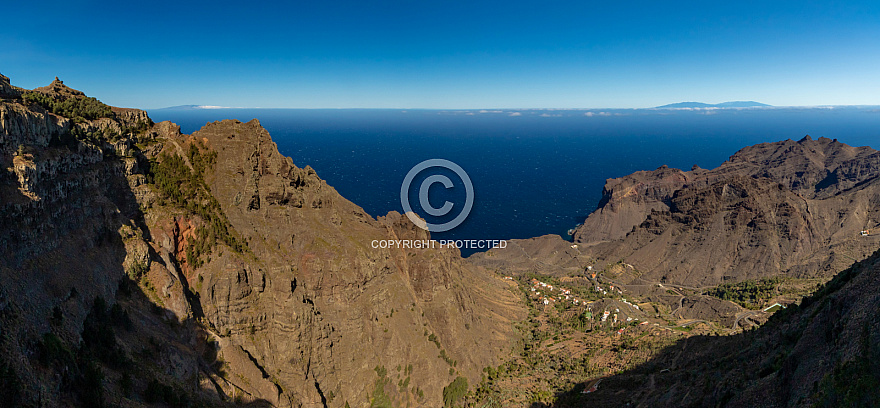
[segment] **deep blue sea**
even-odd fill
[[[567,237],[566,233],[596,208],[606,179],[665,165],[688,170],[694,165],[713,169],[743,146],[810,136],[836,138],[847,145],[880,147],[880,109],[874,107],[687,110],[647,109],[635,110],[517,110],[483,111],[396,110],[210,109],[165,109],[148,111],[154,121],[172,120],[188,134],[215,120],[232,119],[247,121],[256,117],[270,133],[284,155],[290,156],[298,167],[309,165],[340,193],[375,217],[393,210],[402,211],[400,196],[401,184],[410,168],[426,159],[440,158],[450,160],[465,170],[473,183],[474,203],[469,216],[461,225],[447,232],[431,234],[436,239],[504,239],[532,237],[552,233]],[[450,190],[437,183],[429,189],[432,207],[440,207],[446,200],[456,205],[449,218],[453,217],[463,201],[465,188],[452,172],[445,172],[455,184]],[[428,174],[420,174],[410,191],[415,210],[431,221],[418,204],[418,185]],[[462,249],[464,256],[475,252]]]

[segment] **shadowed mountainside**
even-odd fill
[[[875,311],[880,298],[880,250],[864,261],[858,262],[836,276],[813,295],[775,315],[762,327],[733,336],[699,336],[683,339],[635,369],[602,379],[594,393],[581,394],[582,387],[559,396],[553,407],[610,406],[649,407],[662,406],[697,407],[715,406],[738,407],[867,407],[880,405],[880,358],[880,322]]]

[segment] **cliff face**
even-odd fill
[[[815,140],[807,139],[763,144],[742,149],[713,171],[696,168],[688,172],[664,168],[607,181],[601,205],[577,230],[573,239],[596,258],[612,260],[624,259],[657,280],[694,286],[714,285],[726,280],[738,280],[783,274],[799,277],[827,277],[845,267],[853,259],[861,259],[877,248],[877,237],[862,237],[860,231],[880,226],[880,153],[868,147],[851,147],[834,140],[822,138]]]
[[[340,196],[308,167],[301,169],[279,154],[268,133],[256,122],[226,121],[209,124],[191,136],[218,153],[217,164],[207,182],[233,227],[243,236],[254,258],[221,255],[195,272],[205,277],[199,295],[207,322],[257,361],[269,377],[277,379],[282,396],[309,406],[321,406],[332,395],[337,396],[327,405],[361,404],[370,399],[380,378],[374,368],[384,365],[395,382],[410,378],[409,387],[384,387],[392,401],[428,406],[440,405],[442,388],[460,374],[477,381],[481,368],[498,363],[498,353],[508,350],[512,321],[522,315],[515,297],[504,288],[508,285],[482,271],[463,266],[457,250],[389,250],[372,248],[373,239],[429,239],[428,235],[395,212],[376,221],[358,207]],[[455,362],[451,365],[437,356],[442,352]],[[392,369],[412,366],[411,375]],[[436,334],[440,347],[428,339]]]
[[[14,99],[20,97],[21,91],[20,89],[11,85],[9,78],[1,74],[0,75],[0,98],[10,98]]]
[[[0,76],[0,179],[0,317],[3,322],[2,396],[25,405],[136,405],[152,401],[175,405],[193,401],[216,406],[235,401],[287,406],[335,407],[390,403],[396,406],[443,406],[442,389],[460,375],[477,384],[483,367],[499,364],[516,338],[511,322],[523,318],[524,308],[506,283],[477,267],[463,265],[456,249],[376,249],[370,242],[383,239],[429,239],[397,212],[375,219],[337,193],[309,168],[301,169],[279,154],[268,133],[257,122],[217,121],[190,136],[171,123],[152,124],[144,111],[106,107],[57,81],[33,91],[18,90]],[[78,109],[76,118],[51,112]]]
[[[603,198],[595,212],[591,214],[585,222],[575,230],[574,241],[581,243],[622,239],[636,225],[640,224],[652,211],[667,210],[669,201],[675,192],[704,172],[697,169],[687,172],[663,166],[654,171],[640,171],[621,178],[607,180],[602,192]]]
[[[71,134],[76,126],[108,127],[96,121],[76,123],[20,98],[20,91],[0,103],[0,224],[0,316],[3,338],[0,342],[4,357],[2,363],[4,400],[13,406],[35,404],[50,406],[74,403],[87,404],[97,402],[77,390],[92,365],[94,353],[81,351],[84,344],[93,345],[84,326],[95,302],[106,306],[106,300],[113,300],[130,267],[137,262],[146,263],[149,259],[149,248],[140,236],[138,204],[131,193],[131,185],[143,180],[134,157],[119,156],[112,143],[89,144],[74,139]],[[179,373],[195,367],[195,358],[179,358]],[[124,119],[104,118],[103,122],[122,128],[127,125]],[[177,335],[168,331],[154,338],[163,340]],[[10,89],[6,78],[0,76],[0,88]],[[185,356],[175,349],[163,356]],[[135,319],[140,324],[154,319]],[[128,333],[119,333],[119,339],[127,338]]]

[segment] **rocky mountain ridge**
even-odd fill
[[[30,91],[14,88],[4,76],[0,80],[0,163],[5,170],[0,181],[0,226],[0,316],[3,320],[1,379],[11,401],[23,405],[139,406],[155,402],[176,406],[240,403],[303,407],[386,406],[443,406],[452,383],[478,383],[483,367],[498,365],[517,339],[512,323],[522,318],[525,310],[508,283],[481,269],[463,263],[457,249],[374,249],[369,244],[373,239],[429,238],[397,212],[375,219],[337,193],[309,168],[299,168],[283,156],[259,122],[222,121],[185,136],[170,122],[153,124],[144,111],[109,107],[56,80],[48,86]]]
[[[829,276],[843,269],[854,259],[861,259],[876,250],[876,238],[860,233],[880,226],[880,152],[867,147],[852,147],[831,139],[805,139],[762,144],[742,149],[715,170],[695,169],[684,171],[662,167],[653,171],[640,172],[607,182],[600,205],[575,232],[574,241],[595,257],[612,260],[623,259],[657,280],[692,286],[707,286],[727,281],[781,275],[800,277]]]

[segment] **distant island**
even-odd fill
[[[657,109],[674,108],[734,108],[757,107],[769,107],[770,105],[752,101],[731,101],[715,104],[710,104],[699,102],[682,102],[664,105],[656,107]]]
[[[225,106],[205,105],[177,105],[179,106],[174,106],[162,108],[154,109],[152,110],[192,110],[213,109],[228,109],[230,108]]]

